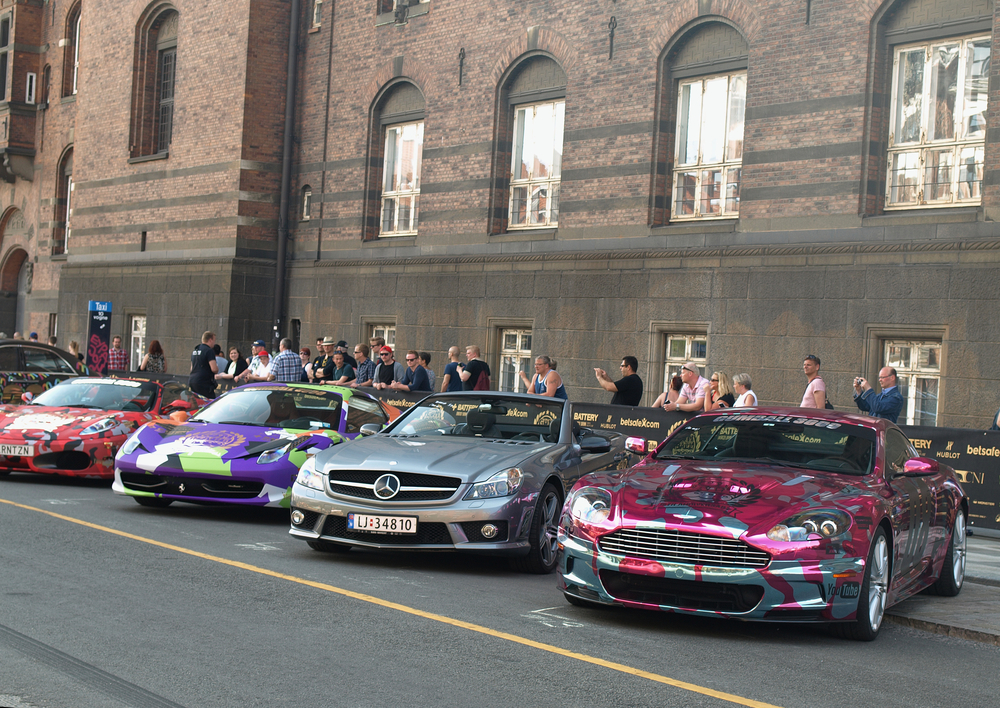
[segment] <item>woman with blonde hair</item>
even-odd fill
[[[709,395],[705,396],[705,402],[704,407],[705,411],[715,410],[721,408],[728,408],[734,406],[736,398],[728,376],[725,373],[716,371],[711,375]]]
[[[749,374],[745,373],[741,373],[734,376],[733,382],[735,390],[738,395],[733,407],[757,406],[758,402],[756,395],[752,390],[752,382]]]

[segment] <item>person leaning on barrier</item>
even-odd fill
[[[755,406],[759,404],[756,395],[752,389],[752,382],[749,373],[741,373],[733,376],[734,389],[738,397],[732,407],[740,407]]]
[[[669,377],[667,384],[663,393],[661,393],[651,407],[663,407],[669,404],[674,403],[678,400],[683,385],[682,376],[678,373]]]
[[[535,373],[530,380],[522,370],[518,372],[527,392],[539,395],[558,398],[564,400],[568,399],[564,384],[559,374],[553,369],[550,357],[542,355],[535,359]]]
[[[704,408],[705,412],[722,408],[729,408],[734,406],[735,402],[735,396],[728,375],[723,372],[715,371],[711,376],[709,383],[710,388],[705,397]]]
[[[879,372],[878,378],[882,393],[876,394],[868,382],[862,377],[857,377],[854,381],[854,401],[860,410],[874,417],[887,419],[895,424],[905,402],[898,389],[896,369],[890,367],[883,367]]]
[[[695,413],[703,411],[706,397],[710,397],[709,386],[709,381],[700,375],[698,366],[693,362],[687,362],[682,366],[681,375],[684,385],[676,402],[665,404],[662,408],[667,411],[677,410],[675,411]]]

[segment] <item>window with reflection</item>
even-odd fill
[[[937,426],[938,417],[942,346],[941,342],[931,341],[907,341],[892,340],[884,342],[884,356],[882,365],[896,369],[898,390],[906,402],[898,423],[904,424],[902,417],[905,413],[905,425]]]
[[[385,136],[380,235],[390,235],[411,234],[417,231],[419,205],[420,179],[424,125],[423,121],[385,127]]]
[[[947,206],[957,204],[979,204],[981,200],[991,44],[989,36],[947,40],[895,48],[893,66],[891,118],[888,154],[889,171],[886,188],[886,208]]]
[[[679,219],[736,217],[739,211],[741,170],[746,94],[746,72],[741,72],[679,82],[678,94],[677,135],[675,149],[672,218]]]
[[[558,224],[559,198],[562,159],[565,101],[561,100],[536,104],[516,106],[510,184],[509,228],[525,227],[554,226]]]

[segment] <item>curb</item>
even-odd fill
[[[898,615],[892,615],[887,613],[884,618],[892,623],[946,636],[979,642],[996,646],[1000,646],[1000,635],[972,630],[936,622]]]

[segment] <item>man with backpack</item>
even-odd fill
[[[460,364],[458,369],[460,377],[463,383],[463,390],[492,390],[490,379],[491,373],[488,364],[480,359],[480,348],[476,345],[466,346],[466,357],[468,362],[464,367]]]

